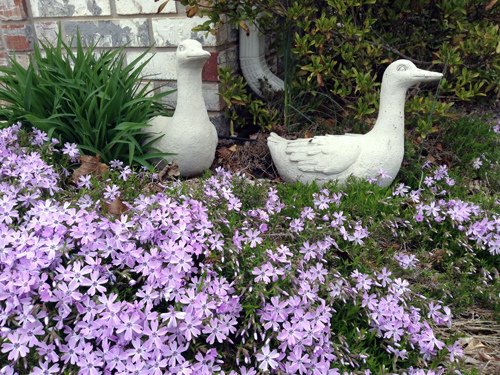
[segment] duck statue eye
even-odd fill
[[[400,65],[398,66],[397,67],[397,71],[404,71],[408,70],[408,67],[405,65]]]
[[[185,47],[183,45],[179,45],[178,47],[179,51],[184,51]]]

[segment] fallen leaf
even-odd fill
[[[494,0],[490,1],[485,7],[485,10],[488,11],[490,10],[496,5],[497,1],[498,0]]]
[[[178,166],[175,162],[172,162],[168,164],[160,171],[159,176],[160,181],[164,180],[168,178],[179,177],[180,175],[179,167]]]
[[[71,178],[74,183],[77,183],[80,177],[91,174],[96,176],[100,176],[109,170],[109,167],[105,164],[100,162],[100,157],[98,156],[82,155],[80,158],[81,165],[73,173]]]
[[[244,21],[240,21],[239,24],[239,25],[245,32],[248,37],[250,34],[250,30],[248,26]]]
[[[105,203],[106,209],[107,207],[108,212],[114,215],[120,215],[128,210],[128,207],[124,204],[120,198],[120,197],[117,198],[109,203]]]
[[[195,6],[188,6],[186,9],[186,14],[188,18],[192,18],[193,17],[199,12],[199,8]]]
[[[161,4],[160,5],[157,10],[157,14],[161,13],[170,0],[167,0],[165,1]]]
[[[237,145],[235,144],[231,146],[227,149],[232,152],[236,152],[237,150]]]

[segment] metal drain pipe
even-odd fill
[[[240,27],[239,36],[239,55],[240,65],[243,75],[251,89],[262,98],[263,94],[261,88],[267,86],[269,90],[276,92],[279,91],[284,91],[284,82],[271,71],[267,63],[265,56],[265,35],[261,33],[255,25],[252,23],[248,25],[248,33]]]

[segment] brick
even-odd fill
[[[24,0],[2,0],[2,4],[0,4],[0,20],[10,20],[8,21],[17,20],[23,20],[27,18],[26,4]]]
[[[14,51],[28,51],[32,49],[33,35],[32,28],[30,25],[16,24],[3,24],[0,28],[4,36],[5,46],[7,50]]]
[[[143,58],[145,59],[152,58],[143,70],[143,76],[151,80],[176,80],[176,64],[175,51],[163,51],[154,53],[149,53]],[[129,63],[138,57],[142,53],[137,51],[127,51],[127,62]]]
[[[148,14],[156,14],[159,6],[164,0],[159,0],[156,2],[152,0],[115,0],[116,11],[119,15]],[[161,13],[164,14],[169,14],[176,13],[176,5],[174,0],[169,0],[169,1]]]
[[[31,5],[33,16],[34,18],[43,17],[62,17],[85,16],[100,16],[111,15],[110,0],[31,0]]]
[[[156,47],[173,46],[177,46],[182,40],[189,39],[193,39],[197,40],[205,46],[214,46],[217,44],[217,40],[215,36],[211,34],[207,34],[206,32],[193,32],[192,29],[206,20],[199,18],[154,18],[152,21],[153,31]]]
[[[205,81],[218,82],[219,78],[218,77],[218,57],[219,53],[215,52],[212,52],[210,57],[203,67],[202,76],[203,81]]]
[[[76,36],[78,30],[82,38],[83,43],[88,46],[97,43],[99,47],[119,47],[123,46],[134,47],[146,47],[150,45],[148,26],[146,19],[132,19],[134,20],[92,21],[64,21],[63,26],[65,34],[69,37]]]
[[[237,71],[239,66],[238,57],[237,47],[236,46],[232,46],[227,48],[220,52],[219,51],[218,60],[218,66],[228,68],[234,71]]]
[[[8,65],[8,61],[7,52],[5,51],[0,51],[0,66],[6,66]]]
[[[219,85],[215,83],[204,82],[202,86],[203,94],[207,111],[220,111],[223,107],[220,97],[219,92]],[[168,105],[175,108],[177,100],[177,92],[173,92],[173,93],[163,98],[163,101]],[[174,89],[175,90],[177,86],[175,81],[173,82],[162,83],[159,89],[161,93],[167,91]]]

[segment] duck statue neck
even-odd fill
[[[217,132],[214,125],[210,122],[202,92],[202,69],[211,54],[203,50],[201,44],[197,41],[188,39],[181,42],[176,50],[177,74],[177,101],[176,108],[172,117],[158,116],[150,120],[150,126],[149,133],[154,137],[163,136],[152,145],[159,151],[170,154],[165,157],[165,162],[175,162],[179,168],[180,175],[186,177],[198,175],[210,167],[215,157],[215,152],[218,141]],[[160,167],[166,164],[162,161]]]
[[[267,142],[274,162],[281,177],[286,181],[314,182],[321,184],[330,181],[344,182],[351,176],[372,180],[377,180],[380,186],[389,186],[395,178],[399,170],[403,159],[404,149],[404,110],[406,93],[409,88],[419,82],[427,82],[439,80],[443,74],[419,69],[409,60],[397,60],[388,66],[384,73],[381,89],[379,112],[376,122],[372,130],[365,134],[351,134],[318,136],[308,139],[286,140],[272,133]]]

